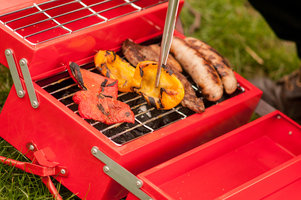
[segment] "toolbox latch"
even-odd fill
[[[91,150],[92,155],[93,155],[98,159],[104,163],[107,164],[103,167],[103,171],[121,185],[137,197],[142,200],[151,200],[153,199],[139,188],[141,188],[143,184],[142,180],[139,179],[134,175],[126,169],[113,160],[97,148],[99,147],[94,146]]]

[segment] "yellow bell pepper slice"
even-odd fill
[[[159,86],[155,88],[155,82],[157,70],[157,66],[158,66],[157,62],[149,61],[143,61],[138,64],[136,68],[134,76],[132,82],[132,87],[135,92],[139,93],[144,96],[148,103],[154,106],[158,109],[167,110],[172,108],[178,105],[182,100],[184,96],[184,88],[182,84],[176,76],[172,72],[172,71],[166,68],[162,68],[160,77]]]
[[[179,104],[182,100],[184,96],[184,88],[182,84],[178,78],[172,73],[172,71],[166,68],[162,68],[161,73],[159,85],[156,89],[155,82],[157,70],[158,62],[150,61],[144,61],[139,63],[136,68],[132,67],[128,62],[119,57],[116,53],[112,51],[101,50],[95,55],[94,59],[96,68],[106,77],[118,80],[118,90],[122,92],[136,92],[142,95],[146,100],[150,104],[154,106],[158,109],[167,110],[172,108]]]
[[[118,90],[122,92],[133,92],[131,88],[131,81],[133,77],[135,70],[135,68],[133,67],[127,62],[118,56],[114,51],[101,50],[95,55],[94,59],[95,65],[98,70],[106,77],[118,80]]]

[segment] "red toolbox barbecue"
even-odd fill
[[[248,122],[261,96],[261,92],[241,76],[235,73],[239,86],[233,95],[226,95],[217,103],[206,102],[206,112],[197,114],[180,105],[170,110],[158,110],[147,104],[143,97],[133,93],[119,93],[118,100],[128,103],[135,115],[135,124],[124,123],[116,125],[106,125],[96,121],[82,119],[78,113],[78,106],[71,100],[74,93],[80,90],[67,72],[67,66],[70,61],[76,62],[84,68],[94,71],[93,56],[99,49],[119,51],[123,41],[129,38],[138,43],[159,43],[163,30],[165,16],[168,2],[159,0],[72,0],[42,1],[1,1],[0,20],[0,41],[1,45],[0,62],[9,67],[14,83],[0,116],[0,136],[36,163],[55,170],[51,173],[42,173],[42,176],[55,175],[56,179],[81,198],[92,199],[119,199],[127,196],[128,191],[143,199],[161,199],[160,188],[154,194],[151,181],[143,174],[156,171],[150,168],[167,161],[167,165],[173,169],[169,159],[181,159],[184,153],[195,148],[203,148],[201,145]],[[278,151],[281,159],[288,159],[292,155]],[[238,137],[233,136],[233,142],[237,141]],[[263,139],[263,143],[274,145]],[[183,176],[179,170],[178,177]],[[232,189],[238,185],[231,185]],[[186,164],[196,165],[192,162]]]

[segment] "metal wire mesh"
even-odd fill
[[[69,34],[119,18],[165,2],[168,0],[104,0],[100,1],[92,0],[53,0],[38,4],[33,3],[33,5],[22,9],[1,15],[0,16],[0,22],[20,37],[29,43],[34,45],[49,41]]]
[[[146,100],[141,96],[135,93],[119,93],[118,100],[128,104],[135,115],[135,124],[125,123],[120,123],[112,125],[108,125],[94,120],[85,120],[92,126],[101,132],[118,145],[121,145],[132,140],[148,133],[150,133],[161,128],[169,125],[179,120],[182,120],[194,114],[194,112],[180,105],[170,110],[158,110],[147,104]],[[70,77],[66,71],[57,75],[37,82],[41,87],[75,113],[79,115],[78,110],[78,106],[73,102],[72,97],[76,92],[81,90],[79,88]],[[233,95],[226,95],[218,102],[211,102],[205,101],[205,105],[207,108],[213,105],[245,91],[242,87],[240,87]],[[93,72],[98,73],[92,63],[81,67],[88,69]],[[197,86],[192,85],[196,92],[197,96],[201,97],[202,95]]]

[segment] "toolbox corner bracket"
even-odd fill
[[[94,156],[105,164],[103,168],[104,173],[105,173],[132,193],[140,199],[143,200],[151,200],[153,199],[139,188],[141,188],[143,184],[142,180],[139,179],[134,175],[126,169],[113,160],[102,152],[103,151],[100,151],[98,147],[94,146],[91,150],[92,155]]]

